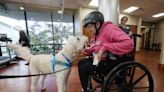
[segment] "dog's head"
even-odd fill
[[[69,39],[68,42],[73,45],[74,48],[75,46],[76,50],[77,51],[85,49],[85,48],[88,44],[89,42],[88,41],[88,37],[84,36],[74,36],[74,37]]]

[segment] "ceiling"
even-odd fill
[[[164,0],[120,0],[120,12],[123,13],[124,13],[123,10],[131,6],[135,6],[140,7],[140,9],[129,14],[136,16],[139,16],[143,18],[143,21],[148,22],[157,22],[164,19],[164,17],[156,18],[152,18],[152,15],[159,13],[164,12]],[[19,6],[24,6],[28,11],[28,9],[35,10],[35,9],[40,10],[45,10],[56,11],[60,10],[62,6],[62,2],[63,0],[1,0],[2,3],[6,4],[10,3],[11,4],[15,4]],[[92,7],[88,6],[88,5],[91,0],[64,0],[64,5],[65,11],[63,12],[66,12],[75,13],[79,6],[87,7],[91,8],[95,8],[96,7]],[[20,8],[18,7],[17,7],[18,9]]]
[[[154,18],[151,16],[159,13],[163,13],[162,12],[164,13],[164,0],[120,0],[120,10],[123,14],[123,10],[126,9],[131,6],[135,6],[140,7],[140,9],[135,11],[130,14],[133,15],[142,17],[145,22],[157,22],[163,19],[164,19],[164,17],[156,18]]]

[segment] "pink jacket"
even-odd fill
[[[112,53],[117,55],[121,55],[126,54],[133,50],[134,46],[134,44],[130,37],[118,27],[110,22],[108,21],[106,22],[104,22],[104,23],[99,31],[99,33],[96,37],[96,41],[94,41],[95,36],[92,37],[90,43],[91,47],[87,50],[86,49],[87,55],[91,55],[93,51],[94,52],[102,51],[103,52],[108,51]]]

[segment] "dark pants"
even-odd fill
[[[91,58],[86,58],[84,59],[80,61],[79,61],[78,65],[79,75],[82,87],[83,87],[84,91],[85,92],[86,92],[86,90],[88,86],[88,82],[90,74],[92,74],[95,69],[95,66],[92,65],[93,62]],[[109,61],[102,61],[100,62],[98,67],[96,67],[96,71],[98,71],[98,73],[103,74],[108,74],[112,68],[113,69],[117,64],[122,63],[118,61],[113,61],[107,60]]]

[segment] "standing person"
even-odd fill
[[[19,41],[20,45],[23,46],[30,48],[30,45],[29,40],[24,31],[22,29],[19,33],[20,38]]]
[[[132,32],[130,27],[125,24],[128,22],[128,18],[129,17],[125,16],[121,18],[121,25],[120,23],[119,28],[121,28],[124,32],[130,36],[132,35]]]
[[[99,61],[98,66],[96,69],[97,71],[101,70],[101,73],[105,74],[107,73],[118,64],[124,61],[117,62],[111,61],[107,61],[107,53],[109,52],[118,56],[123,56],[123,55],[128,53],[133,50],[133,42],[127,34],[120,29],[120,28],[108,21],[104,22],[104,19],[103,14],[97,11],[95,11],[86,15],[83,21],[83,27],[86,27],[87,29],[93,36],[91,39],[90,43],[90,47],[83,52],[80,53],[87,55],[89,55],[87,56],[94,54],[92,53],[97,53]],[[92,71],[96,68],[95,67],[93,64],[93,59],[91,58],[87,58],[80,60],[78,64],[79,75],[82,87],[84,92],[89,92],[87,89],[88,85],[89,75],[94,72]],[[103,66],[105,62],[108,62],[107,66]]]
[[[30,45],[29,40],[27,36],[23,30],[20,30],[19,33],[20,38],[19,41],[20,45],[26,47],[30,48]],[[29,63],[24,64],[27,65],[29,65]]]

